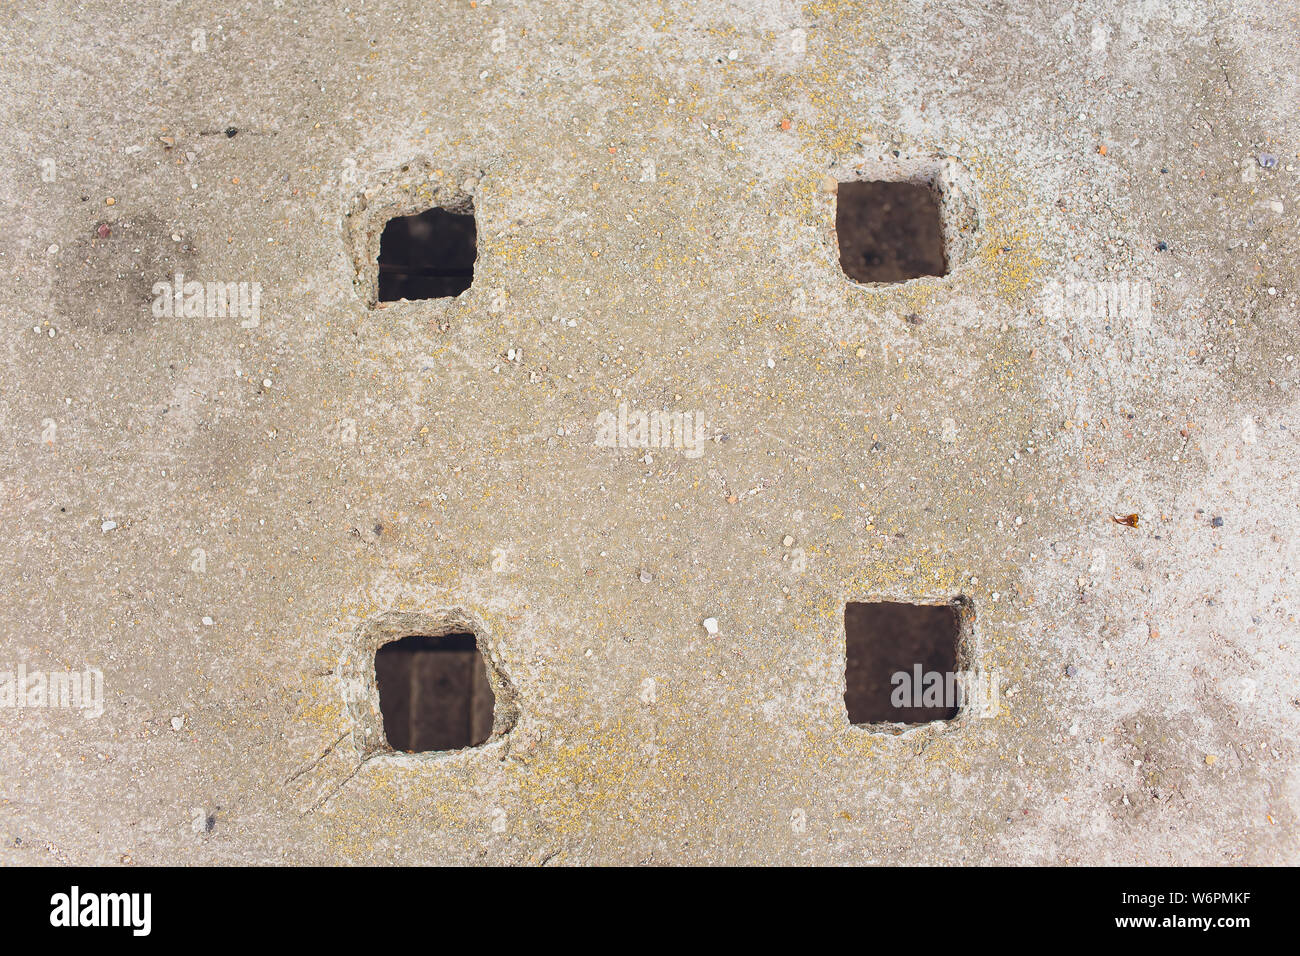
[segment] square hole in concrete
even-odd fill
[[[948,274],[948,260],[939,194],[932,183],[921,181],[842,181],[837,188],[836,225],[841,268],[848,277],[861,283],[893,283],[923,276],[943,276]]]
[[[458,633],[439,636],[409,636],[382,645],[375,654],[375,672],[385,736],[390,746],[397,751],[418,752],[454,750],[483,744],[492,733],[495,701],[485,663],[473,634]]]
[[[415,215],[394,217],[387,222],[381,235],[378,263],[378,301],[414,300],[457,296],[471,286],[477,253],[477,231],[472,202],[464,213],[436,207]]]
[[[964,663],[964,623],[970,615],[970,603],[963,598],[948,603],[918,604],[890,601],[865,603],[849,602],[845,609],[846,661],[845,705],[852,724],[917,724],[956,718],[963,702],[957,674]]]

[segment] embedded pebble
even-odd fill
[[[704,628],[709,635],[716,635],[720,629],[716,618],[711,617],[706,619],[702,622]]]

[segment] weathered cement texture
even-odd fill
[[[3,668],[103,670],[105,714],[0,708],[0,863],[315,862],[1295,863],[1300,857],[1297,396],[1298,14],[1283,3],[946,2],[555,2],[133,3],[3,4],[0,273],[6,330],[0,387]],[[358,756],[365,681],[344,679],[367,627],[392,610],[472,620],[517,694],[518,721],[483,748],[440,757]],[[845,601],[956,596],[973,600],[975,665],[1001,678],[1000,713],[888,736],[849,727],[842,702]],[[969,177],[979,226],[949,277],[867,289],[841,277],[834,243],[835,182],[867,175],[937,174],[942,166]],[[472,196],[481,244],[474,286],[460,298],[369,308],[349,213]],[[153,284],[184,281],[261,283],[259,316],[155,316]],[[663,409],[707,418],[701,450],[597,445],[624,402],[631,417]]]

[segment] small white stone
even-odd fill
[[[212,626],[214,622],[212,618],[208,616],[204,616],[200,622],[205,626]]]
[[[789,547],[794,544],[794,539],[791,535],[786,535],[783,539],[782,543],[784,547]]]
[[[48,254],[56,254],[59,250],[59,246],[56,244],[51,244],[47,249]]]
[[[263,380],[261,385],[265,388],[269,388],[272,384],[272,380],[268,378]]]
[[[704,628],[709,635],[716,635],[720,629],[716,618],[711,617],[706,619],[702,622]]]
[[[101,532],[106,533],[115,529],[118,527],[117,523],[111,520],[107,520],[101,523]]]
[[[175,731],[180,731],[184,725],[184,718],[180,716],[173,716],[170,721],[172,729]]]
[[[738,49],[731,49],[728,54],[728,59],[733,61],[737,59],[739,55]]]

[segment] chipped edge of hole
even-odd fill
[[[920,723],[888,722],[853,723],[849,717],[845,700],[847,689],[847,633],[842,611],[839,617],[839,650],[840,658],[838,703],[844,723],[850,732],[867,734],[878,740],[899,740],[912,737],[922,732],[937,734],[957,732],[969,727],[980,715],[974,714],[971,699],[964,700],[956,715],[948,719],[938,719]],[[971,671],[980,674],[976,608],[972,597],[964,592],[953,594],[922,595],[870,594],[865,596],[844,598],[840,603],[845,609],[849,603],[895,603],[919,606],[951,606],[957,611],[958,623],[955,668],[959,675]]]
[[[354,194],[342,216],[342,228],[345,251],[351,267],[352,291],[369,313],[396,307],[442,307],[462,301],[479,286],[485,230],[481,217],[481,188],[486,172],[482,165],[470,162],[442,165],[421,157],[375,175],[369,185]],[[380,301],[378,285],[380,244],[384,230],[392,219],[420,214],[435,208],[474,217],[476,234],[474,273],[469,286],[457,295],[411,300]]]
[[[911,290],[923,286],[946,286],[971,273],[982,225],[977,179],[957,157],[938,153],[918,157],[858,158],[846,165],[828,169],[826,174],[836,179],[837,185],[830,217],[831,248],[834,269],[842,283],[853,289],[875,293]],[[895,282],[862,282],[852,278],[843,270],[838,230],[838,184],[871,181],[920,184],[931,189],[937,197],[947,272],[943,275],[926,275]]]
[[[351,734],[354,748],[362,762],[378,761],[398,766],[415,767],[501,751],[520,718],[517,689],[506,673],[495,635],[486,624],[462,606],[424,611],[389,611],[363,620],[349,637],[338,668],[345,709],[351,721]],[[486,669],[494,699],[492,733],[482,744],[455,749],[412,753],[396,751],[390,746],[384,733],[375,666],[375,655],[382,646],[408,636],[437,637],[457,633],[472,634]]]

